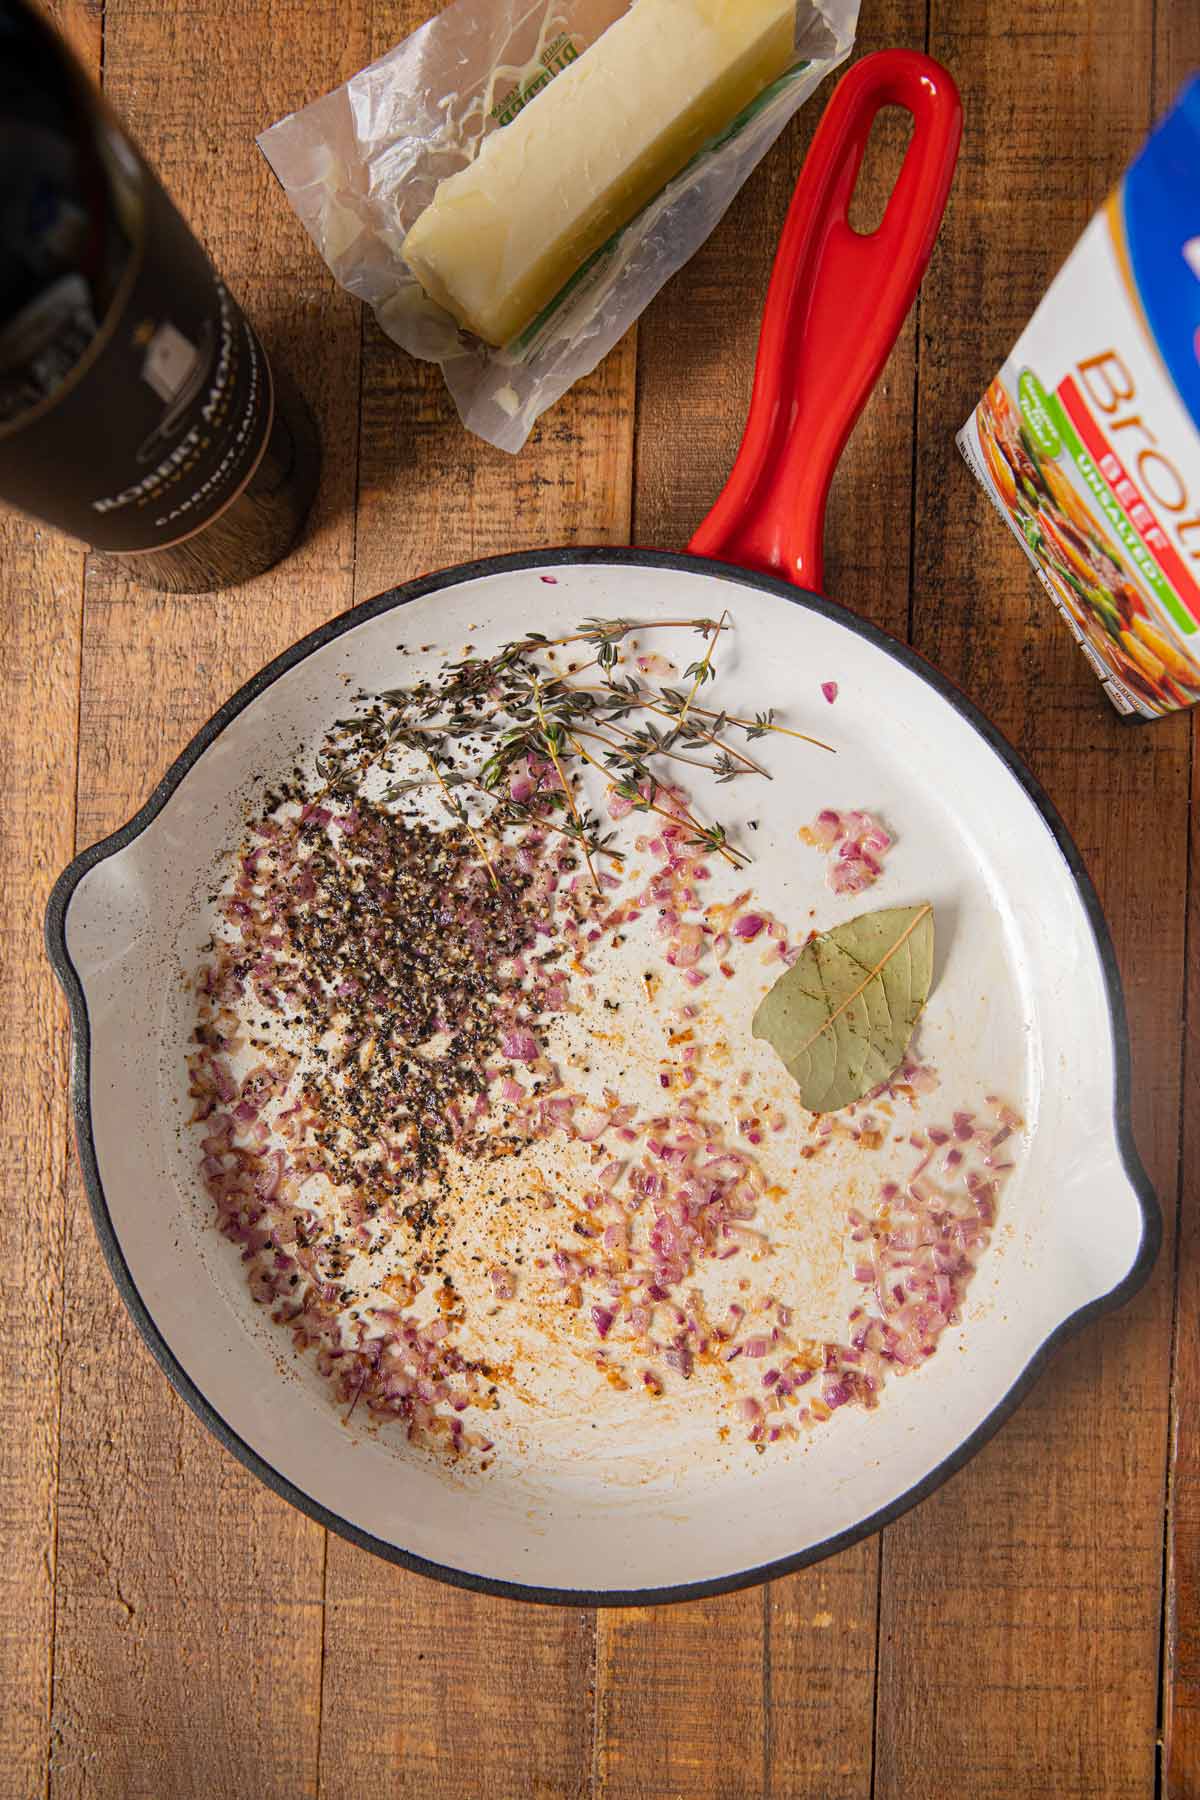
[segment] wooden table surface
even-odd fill
[[[848,605],[908,638],[965,687],[1024,753],[1070,824],[1107,907],[1125,978],[1133,1038],[1136,1136],[1167,1216],[1166,1246],[1144,1292],[1062,1352],[1014,1418],[966,1470],[880,1536],[774,1586],[675,1609],[594,1613],[533,1608],[454,1592],[375,1561],[283,1504],[219,1448],[165,1383],[128,1320],[98,1254],[69,1137],[66,1012],[43,957],[40,920],[51,881],[73,852],[122,823],[210,711],[267,659],[348,605],[430,567],[546,543],[682,544],[715,497],[740,435],[771,254],[820,104],[809,103],[711,241],[603,366],[554,409],[517,460],[464,436],[434,372],[397,352],[329,279],[252,143],[256,130],[347,77],[419,23],[431,0],[60,0],[57,13],[273,346],[301,378],[321,416],[327,459],[309,538],[283,568],[232,594],[180,600],[143,592],[42,529],[0,518],[5,639],[0,681],[3,823],[0,1326],[5,1352],[0,1461],[0,1793],[123,1800],[377,1800],[381,1796],[642,1800],[996,1800],[1000,1796],[1200,1796],[1200,1108],[1184,1105],[1200,1073],[1200,731],[1188,717],[1123,728],[958,457],[952,440],[1077,234],[1200,55],[1198,0],[864,0],[859,47],[923,46],[955,71],[967,108],[964,153],[948,215],[919,304],[852,444],[833,492],[827,588]],[[893,142],[875,164],[878,191],[897,160]]]

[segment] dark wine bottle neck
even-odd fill
[[[79,362],[106,318],[133,248],[124,219],[130,215],[129,197],[117,193],[117,181],[132,179],[105,152],[106,121],[96,98],[53,33],[18,0],[0,0],[0,424],[10,423],[54,393]]]

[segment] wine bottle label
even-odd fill
[[[70,366],[88,324],[68,283],[57,297],[44,296],[37,320],[17,321],[30,343],[21,365],[30,394],[42,396],[14,421],[0,426],[0,492],[7,501],[103,550],[126,553],[163,548],[204,527],[250,480],[267,441],[273,416],[270,367],[256,335],[158,182],[142,167],[142,226],[119,292],[82,355]],[[13,362],[10,332],[0,335],[0,365]]]

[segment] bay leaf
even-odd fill
[[[799,1087],[802,1104],[815,1113],[832,1112],[854,1103],[893,1075],[903,1058],[931,986],[934,943],[933,908],[928,902],[915,907],[886,909],[861,915],[815,938],[761,1001],[753,1019],[752,1033],[772,1045]]]

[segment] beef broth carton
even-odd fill
[[[1025,551],[1116,706],[1124,714],[1153,718],[1200,702],[1200,77],[1195,77],[1087,229],[957,441],[962,453]]]

